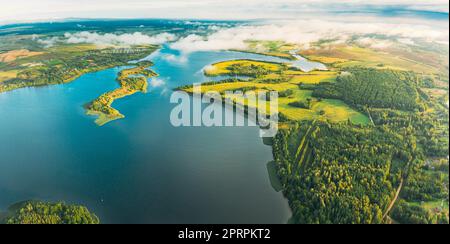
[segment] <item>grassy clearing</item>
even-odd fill
[[[419,204],[423,207],[428,210],[432,210],[441,209],[448,212],[449,210],[449,202],[448,202],[444,200],[440,201],[426,202]]]
[[[293,96],[285,98],[279,98],[279,111],[290,119],[299,121],[306,120],[321,120],[334,122],[336,123],[350,121],[355,124],[365,125],[369,124],[369,118],[363,114],[353,109],[342,101],[339,100],[329,99],[318,100],[312,97],[312,91],[308,90],[303,90],[297,89]],[[309,109],[305,108],[300,108],[292,106],[291,104],[298,101],[306,103],[308,99],[311,99],[311,106]]]
[[[421,207],[426,210],[433,214],[444,213],[448,216],[449,212],[449,202],[445,200],[441,200],[442,201],[419,202],[408,202],[408,204],[414,206]]]

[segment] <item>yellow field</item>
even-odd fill
[[[305,84],[317,84],[321,82],[334,82],[338,74],[335,72],[322,72],[319,74],[313,74],[297,75],[292,77],[290,81],[291,83],[298,84],[302,83]]]
[[[246,60],[230,60],[232,61],[227,61],[214,64],[210,66],[206,67],[204,71],[205,75],[213,76],[217,76],[230,74],[230,70],[228,70],[229,67],[233,65],[239,65],[243,67],[250,67],[251,65],[260,66],[264,67],[267,70],[273,71],[275,72],[280,70],[281,69],[281,65],[279,64],[260,61]]]
[[[85,51],[96,50],[105,48],[106,47],[101,47],[97,45],[93,44],[67,44],[63,45],[59,45],[54,47],[49,48],[49,51],[52,52],[76,52]]]
[[[331,57],[314,56],[310,55],[312,56],[308,56],[308,58],[309,60],[318,62],[326,64],[333,64],[346,62],[350,61],[347,59]]]
[[[14,70],[10,71],[0,71],[0,82],[2,82],[9,79],[16,78],[17,76],[18,71]]]
[[[11,62],[16,60],[17,59],[22,58],[35,56],[43,54],[42,52],[34,52],[24,49],[20,49],[22,50],[13,50],[5,53],[1,53],[0,56],[0,62]]]
[[[286,97],[279,97],[278,102],[278,109],[280,113],[293,120],[327,120],[333,122],[345,122],[349,120],[356,124],[361,124],[365,125],[369,123],[369,119],[361,113],[353,109],[343,102],[338,100],[328,99],[324,99],[320,101],[312,97],[312,91],[308,90],[301,90],[298,85],[287,82],[276,84],[270,84],[250,82],[235,82],[231,83],[220,83],[212,85],[203,85],[200,92],[205,93],[213,91],[221,93],[224,98],[224,91],[234,91],[240,89],[248,89],[256,92],[261,91],[276,91],[280,92],[288,90],[288,89],[293,91],[293,95]],[[226,96],[239,104],[255,108],[257,105],[253,102],[249,101],[237,95]],[[311,99],[312,103],[311,109],[305,109],[292,106],[288,104],[299,101],[305,102],[309,99]],[[275,111],[269,107],[269,102],[266,105],[266,112]],[[183,89],[190,93],[194,92],[192,88]]]

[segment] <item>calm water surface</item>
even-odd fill
[[[166,47],[148,58],[156,63],[154,69],[161,76],[151,81],[149,93],[136,95],[122,99],[114,103],[114,107],[120,110],[127,118],[100,127],[96,126],[93,118],[84,114],[83,105],[105,92],[118,87],[115,78],[121,67],[85,75],[69,84],[37,88],[28,88],[0,94],[0,209],[4,209],[12,203],[29,199],[37,199],[84,204],[99,216],[104,223],[286,223],[291,213],[283,195],[274,191],[270,185],[266,164],[272,160],[271,148],[262,143],[258,128],[252,127],[213,128],[197,127],[174,128],[169,122],[170,110],[177,105],[169,103],[171,90],[178,86],[206,80],[201,71],[207,64],[235,58],[252,58],[274,62],[280,59],[256,55],[231,52],[199,52],[184,56]]]

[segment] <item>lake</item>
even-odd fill
[[[207,80],[202,71],[205,66],[220,61],[245,58],[278,62],[279,58],[235,52],[198,52],[185,55],[166,47],[146,58],[155,62],[154,69],[160,76],[150,81],[149,92],[145,94],[137,94],[117,101],[112,105],[127,117],[99,128],[94,122],[94,118],[86,115],[83,106],[103,93],[117,88],[116,75],[123,67],[87,74],[68,84],[36,88],[27,88],[0,94],[0,210],[16,202],[32,199],[51,201],[63,201],[85,205],[100,217],[102,223],[287,223],[291,213],[286,199],[271,187],[266,164],[272,160],[271,147],[263,144],[258,127],[192,127],[174,128],[170,122],[170,111],[177,105],[169,102],[172,89],[179,86]]]

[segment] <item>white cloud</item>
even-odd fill
[[[52,47],[54,45],[61,40],[57,37],[50,37],[52,38],[42,39],[37,39],[37,42],[43,45],[48,48],[48,47]],[[36,40],[37,36],[33,36],[33,40]]]
[[[156,88],[157,87],[161,87],[165,85],[165,81],[161,79],[157,78],[153,78],[150,82],[150,84],[151,86]]]
[[[387,48],[393,45],[394,44],[392,41],[386,40],[381,40],[376,38],[364,37],[356,40],[356,43],[362,46],[364,46],[376,49],[382,49]]]
[[[408,38],[401,38],[397,39],[398,42],[408,45],[414,45],[416,44],[412,39]]]
[[[175,35],[167,33],[162,33],[157,35],[151,36],[136,32],[132,34],[123,34],[119,35],[113,34],[100,34],[93,32],[80,32],[76,33],[65,33],[66,43],[90,43],[100,45],[117,45],[121,46],[126,45],[131,45],[154,44],[162,44],[175,39]]]
[[[173,63],[186,64],[188,60],[188,59],[187,55],[179,55],[179,56],[171,54],[165,54],[167,55],[163,55],[162,57],[165,61]]]
[[[433,26],[420,24],[402,23],[358,22],[345,22],[321,20],[298,20],[294,21],[285,21],[262,25],[244,26],[222,29],[206,37],[195,35],[191,35],[181,39],[171,45],[171,47],[186,53],[197,51],[213,51],[218,50],[241,49],[246,48],[245,40],[260,40],[283,41],[291,43],[307,45],[325,38],[328,39],[336,39],[336,42],[345,42],[352,36],[356,34],[362,36],[373,34],[383,35],[404,40],[409,39],[421,39],[427,41],[445,42],[449,40],[448,28],[438,28]],[[368,45],[377,48],[382,48],[390,45],[389,41],[380,42],[380,40],[362,39],[360,43]]]
[[[394,7],[409,10],[449,12],[449,5],[448,0],[429,0],[425,1],[403,0],[374,0],[370,1],[362,0],[247,0],[230,0],[226,1],[202,0],[132,0],[126,1],[118,0],[15,0],[0,0],[0,21],[25,20],[68,18],[74,17],[79,18],[184,18],[207,19],[241,19],[298,17],[299,13],[336,11],[351,11],[371,8],[375,11],[381,7]]]

